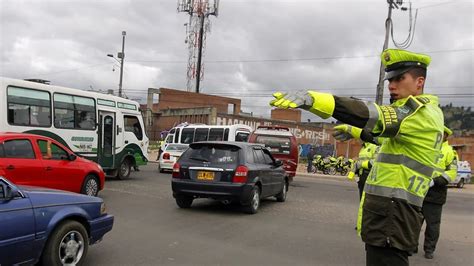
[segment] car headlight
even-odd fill
[[[104,202],[101,203],[100,214],[103,215],[107,213],[106,208],[106,206]]]

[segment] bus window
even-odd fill
[[[226,128],[224,134],[224,141],[228,141],[229,133],[229,128]]]
[[[47,92],[15,87],[8,87],[7,95],[8,107],[8,123],[14,125],[30,126],[47,127],[51,127],[51,119],[50,94]]]
[[[90,98],[82,97],[78,96],[55,93],[54,96],[54,124],[56,128],[75,129],[79,129],[94,130],[96,126],[96,118],[95,103],[94,99]]]
[[[235,141],[238,142],[247,142],[249,137],[250,133],[246,132],[237,132],[235,137]]]
[[[209,129],[207,128],[197,128],[195,132],[194,141],[194,142],[203,141],[207,141],[208,137]]]
[[[179,137],[180,129],[178,128],[177,127],[176,132],[174,136],[174,143],[179,143]]]
[[[189,144],[194,142],[194,133],[195,129],[193,128],[185,128],[182,130],[181,137],[181,143],[185,144]]]
[[[223,128],[211,128],[209,134],[208,140],[211,141],[221,141],[223,140],[223,136],[224,130]]]
[[[142,140],[143,138],[143,133],[139,120],[136,116],[131,116],[125,115],[124,118],[124,123],[125,131],[134,133],[138,140]]]

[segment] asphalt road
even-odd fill
[[[252,215],[241,213],[238,206],[227,206],[215,201],[203,199],[195,201],[191,209],[179,209],[172,197],[170,182],[171,175],[158,173],[156,163],[141,168],[141,172],[133,172],[131,179],[124,181],[108,179],[105,190],[99,194],[107,203],[108,212],[116,216],[113,230],[106,235],[101,243],[90,247],[85,265],[303,265],[365,265],[364,245],[354,230],[358,205],[358,196],[356,184],[340,179],[297,176],[290,187],[287,202],[279,203],[272,198],[264,200],[259,213]],[[474,260],[474,227],[473,223],[474,194],[472,189],[449,189],[448,202],[444,207],[441,235],[434,260],[425,260],[422,253],[410,257],[411,265],[471,265]]]

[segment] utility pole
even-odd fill
[[[122,97],[122,84],[123,74],[124,56],[125,58],[124,49],[125,41],[126,31],[122,31],[122,37],[123,35],[122,44],[122,49],[121,53],[118,53],[118,58],[120,58],[121,59],[120,64],[120,73],[119,90],[119,97]]]
[[[124,56],[125,58],[124,49],[125,41],[126,31],[122,31],[122,37],[123,35],[122,44],[122,51],[117,53],[117,58],[115,58],[113,54],[107,54],[107,56],[112,58],[116,60],[119,64],[120,62],[120,70],[119,89],[118,96],[121,97],[122,97],[122,86],[123,74]],[[116,59],[118,58],[122,60],[120,60]]]
[[[393,0],[387,0],[388,4],[388,14],[387,18],[385,22],[385,39],[382,51],[386,50],[388,46],[389,36],[391,24],[391,17],[393,6],[397,6],[396,5]],[[376,92],[376,103],[380,105],[381,105],[383,101],[384,79],[385,74],[384,67],[384,66],[381,61],[380,65],[379,78],[379,79]]]
[[[199,44],[198,55],[197,67],[196,78],[196,93],[200,93],[200,89],[201,71],[202,51],[203,47],[203,37],[204,29],[205,15],[203,14],[201,14],[201,18],[200,23],[201,23],[200,27],[199,36],[199,41],[198,46]]]

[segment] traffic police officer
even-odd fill
[[[375,157],[378,152],[379,148],[378,138],[374,138],[373,141],[376,143],[364,142],[363,143],[358,155],[358,159],[355,165],[353,171],[349,172],[348,179],[353,181],[356,172],[359,177],[358,184],[359,194],[359,198],[361,199],[366,180],[374,162]],[[362,129],[345,124],[333,127],[334,131],[333,135],[337,140],[344,141],[348,140],[352,138],[359,139],[362,132]]]
[[[444,136],[441,151],[443,156],[439,165],[445,170],[438,176],[433,179],[434,185],[429,190],[424,200],[422,209],[426,225],[424,243],[425,258],[432,259],[440,233],[440,228],[442,208],[443,204],[445,204],[447,195],[447,186],[450,182],[455,180],[457,173],[457,154],[449,144],[447,138],[453,133],[449,128],[445,127],[444,130]]]
[[[366,245],[366,265],[408,265],[408,255],[416,249],[423,218],[421,210],[423,201],[438,165],[443,135],[443,115],[436,96],[423,94],[427,66],[431,60],[429,56],[396,49],[388,49],[383,52],[381,57],[386,73],[385,79],[389,80],[389,89],[393,104],[389,105],[380,105],[365,102],[351,98],[334,96],[328,93],[313,91],[302,92],[274,93],[275,99],[271,101],[270,105],[281,108],[303,108],[325,119],[331,117],[348,124],[364,129],[361,136],[362,140],[372,142],[374,136],[385,137],[366,183],[359,211],[358,228],[362,238]]]

